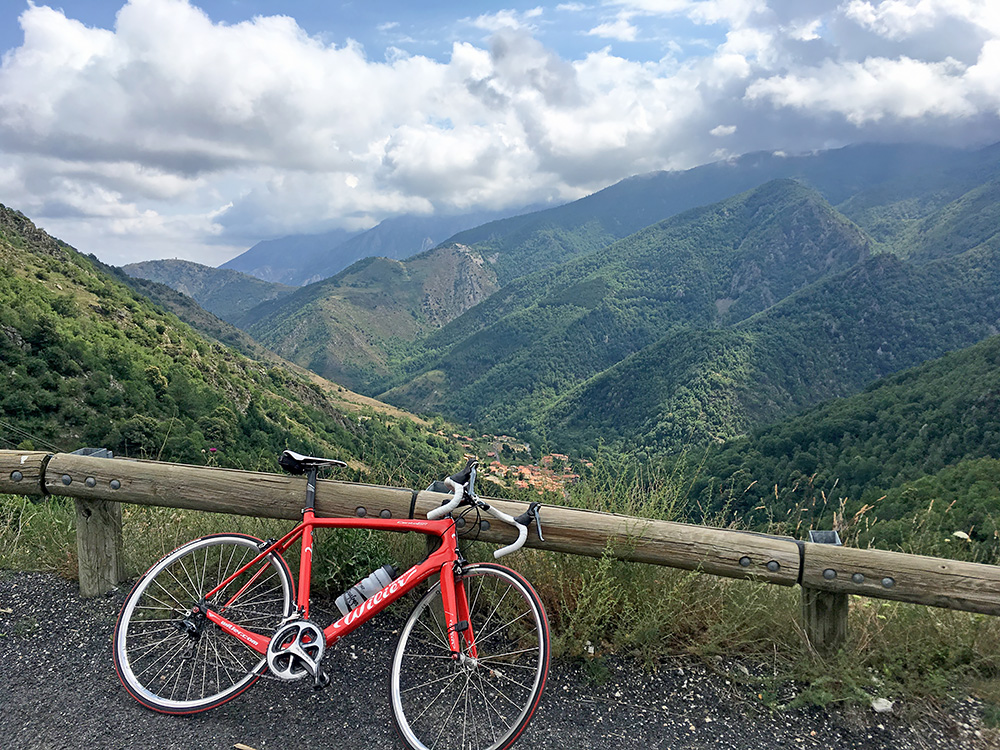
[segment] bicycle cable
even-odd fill
[[[481,510],[477,504],[474,503],[460,512],[458,518],[465,522],[465,527],[458,531],[457,536],[459,541],[463,542],[467,545],[478,542],[482,528],[482,521]],[[475,510],[476,517],[475,524],[475,535],[470,537],[470,533],[469,524],[465,517]],[[454,519],[455,526],[458,528],[458,519]],[[462,550],[463,554],[466,550]]]

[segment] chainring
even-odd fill
[[[315,678],[320,671],[319,664],[325,650],[325,638],[321,628],[308,620],[297,620],[281,626],[271,639],[267,649],[267,663],[271,674],[281,680],[294,681],[309,676]]]

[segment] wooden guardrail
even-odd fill
[[[788,586],[803,586],[803,617],[806,633],[820,652],[836,649],[846,637],[847,595],[853,594],[996,615],[1000,614],[1000,567],[876,550],[847,548],[759,534],[547,505],[543,513],[545,542],[529,532],[527,546],[599,558],[608,552],[618,558]],[[101,594],[120,580],[118,553],[121,542],[120,502],[294,520],[300,519],[305,479],[295,476],[165,463],[34,452],[0,451],[0,493],[73,497],[77,503],[81,593],[85,596]],[[449,496],[438,493],[320,479],[316,502],[318,516],[388,515],[406,518],[413,502],[415,516],[423,516]],[[512,528],[495,523],[480,533],[480,540],[507,544],[515,538]],[[521,514],[524,504],[490,497],[489,502],[511,515]]]

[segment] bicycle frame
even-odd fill
[[[454,519],[450,517],[438,520],[365,518],[316,518],[313,510],[307,507],[303,512],[303,521],[280,539],[264,548],[256,557],[203,596],[206,601],[273,552],[280,555],[301,540],[301,557],[296,599],[297,614],[308,620],[311,585],[313,533],[316,528],[363,528],[384,531],[411,531],[440,537],[442,544],[424,560],[410,568],[363,603],[324,629],[325,645],[329,647],[356,629],[430,577],[439,573],[446,628],[452,658],[457,659],[461,652],[460,631],[463,635],[473,657],[477,657],[469,614],[469,608],[464,586],[456,586],[455,576],[459,559]],[[208,619],[261,655],[266,654],[270,637],[246,629],[232,622],[213,609],[203,604]],[[234,601],[255,581],[262,569],[229,599]]]

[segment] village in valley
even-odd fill
[[[532,450],[529,444],[508,435],[483,435],[477,438],[453,432],[450,437],[460,443],[470,456],[477,455],[480,459],[480,479],[505,488],[511,487],[536,491],[540,494],[549,493],[565,494],[567,486],[580,481],[580,474],[574,470],[573,461],[568,455],[559,453],[544,454],[535,464],[532,458]],[[580,464],[586,468],[592,468],[593,464],[587,460]],[[486,447],[485,458],[480,451]]]

